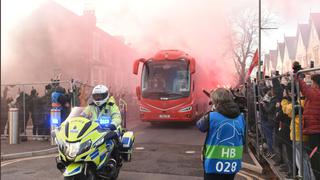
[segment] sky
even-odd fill
[[[164,29],[159,28],[160,25],[164,27],[169,35],[174,36],[159,40],[161,44],[167,45],[176,44],[170,41],[178,42],[180,45],[185,43],[178,38],[188,39],[189,34],[197,33],[197,38],[202,35],[211,37],[217,39],[214,34],[222,38],[225,30],[229,28],[227,24],[229,18],[247,8],[258,10],[258,0],[226,0],[222,1],[212,0],[140,0],[135,1],[127,0],[83,0],[81,4],[78,0],[55,0],[70,9],[81,15],[83,7],[95,8],[99,27],[114,35],[124,36],[129,43],[139,44],[139,48],[144,49],[145,40],[148,40],[151,45],[151,39],[157,39],[156,35]],[[294,36],[296,33],[296,27],[297,23],[308,23],[309,12],[320,12],[320,0],[261,0],[262,8],[267,11],[275,15],[278,25],[275,26],[276,30],[264,30],[262,35],[263,47],[264,50],[275,49],[277,41],[283,41],[283,36]],[[179,31],[178,35],[176,30]]]
[[[258,0],[162,0],[54,0],[58,3],[77,14],[81,16],[84,9],[94,9],[97,17],[97,26],[114,36],[120,36],[126,44],[134,48],[143,56],[147,57],[153,54],[160,49],[180,49],[185,51],[195,57],[200,63],[202,67],[207,73],[216,72],[227,74],[234,74],[235,70],[232,60],[228,59],[225,55],[229,47],[227,42],[231,32],[230,25],[230,19],[240,14],[243,10],[247,9],[258,10]],[[276,48],[277,41],[283,41],[283,35],[291,36],[296,34],[296,27],[297,23],[308,23],[309,12],[320,12],[320,0],[261,0],[263,9],[273,14],[276,18],[277,23],[276,30],[268,30],[262,34],[262,44],[263,51]],[[42,3],[45,0],[3,0],[1,3],[1,47],[3,52],[7,52],[6,45],[6,33],[10,33],[10,28],[16,25]],[[231,76],[220,76],[219,78],[226,82],[232,81]]]

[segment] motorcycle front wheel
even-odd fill
[[[64,180],[98,180],[98,179],[95,174],[91,171],[90,172],[89,170],[87,175],[85,175],[82,173],[74,176],[64,177]]]

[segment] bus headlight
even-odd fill
[[[192,106],[188,106],[188,107],[183,108],[178,111],[180,112],[187,112],[192,110]]]
[[[140,112],[150,112],[150,110],[142,106],[140,106]]]

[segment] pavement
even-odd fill
[[[37,151],[49,149],[56,147],[57,146],[52,146],[49,141],[30,140],[26,141],[20,142],[20,144],[9,144],[9,143],[8,139],[1,139],[1,155],[5,155],[9,154],[26,152]]]
[[[8,139],[1,139],[1,161],[9,160],[14,159],[29,157],[45,155],[55,153],[57,152],[57,147],[55,146],[50,145],[50,141],[24,141],[18,144],[9,144]]]

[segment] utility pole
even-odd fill
[[[262,30],[268,30],[277,29],[279,28],[267,27],[262,27],[261,20],[262,22],[261,7],[261,0],[259,0],[259,40],[258,45],[259,43],[258,54],[259,58],[258,67],[258,75],[257,80],[261,80],[262,79],[261,72],[261,61],[262,63],[261,59],[262,49],[261,45],[262,46],[261,42]]]
[[[261,32],[262,28],[261,25],[261,0],[259,0],[259,41],[258,56],[259,56],[258,61],[258,75],[257,80],[260,80],[261,78],[261,51],[262,53],[261,46]]]

